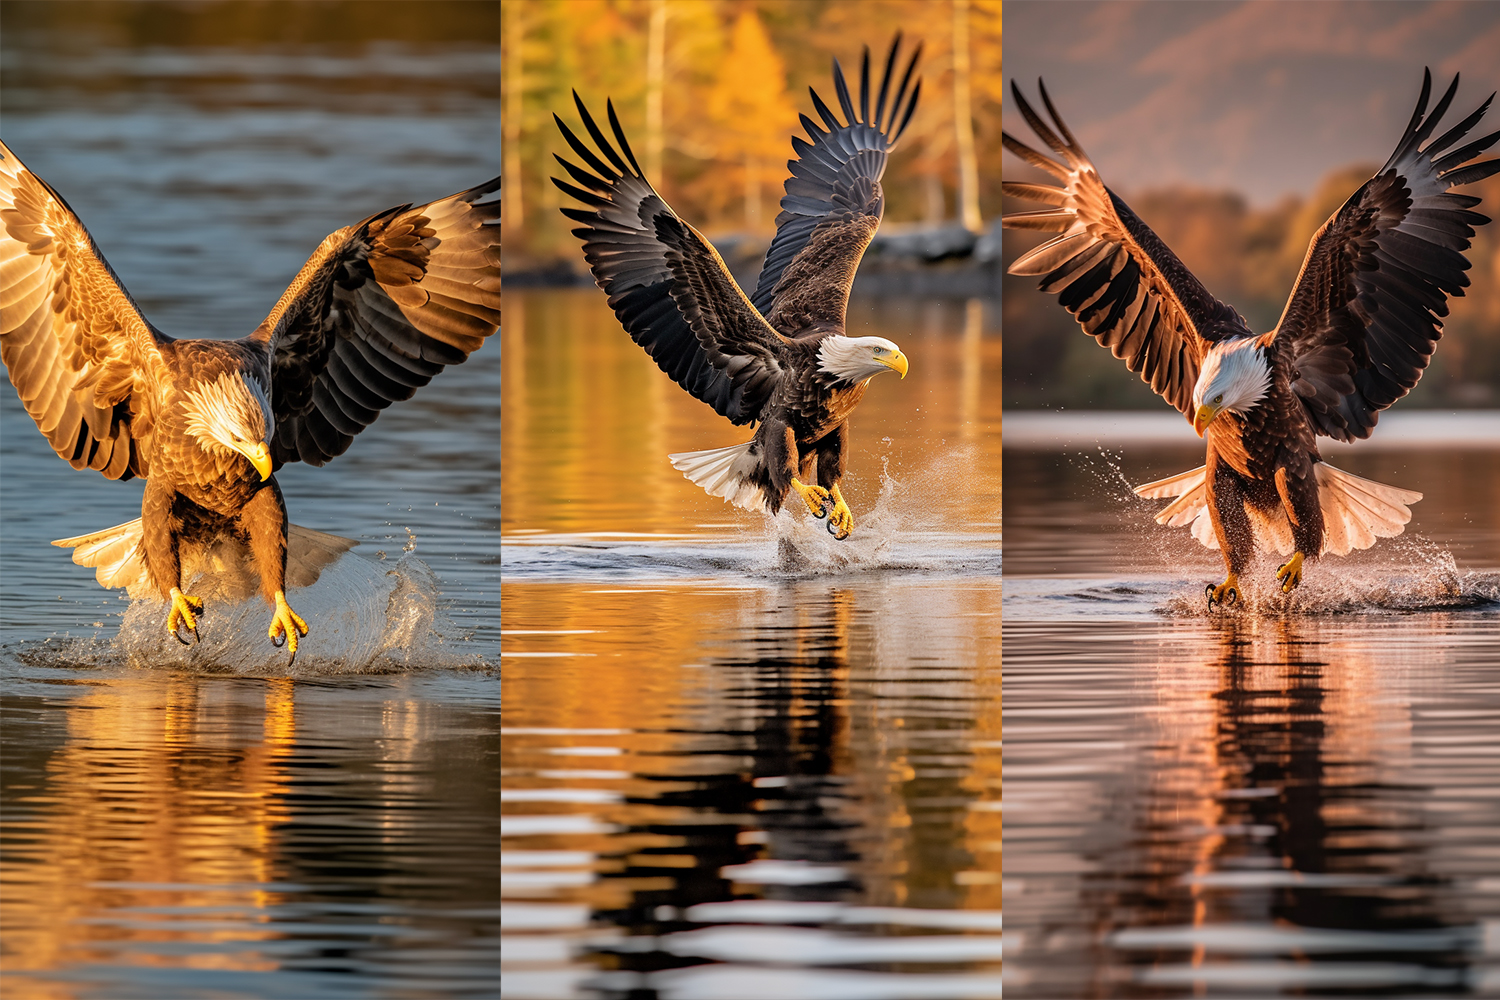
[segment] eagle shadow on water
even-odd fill
[[[0,142],[0,356],[26,410],[61,459],[114,480],[146,479],[140,519],[85,536],[58,540],[107,587],[123,587],[133,597],[155,594],[171,603],[165,627],[179,641],[196,632],[205,601],[184,591],[201,568],[215,599],[240,597],[255,581],[274,614],[267,635],[293,657],[309,625],[287,604],[286,589],[313,583],[323,567],[357,542],[290,524],[275,472],[291,461],[320,466],[336,457],[392,402],[409,398],[447,366],[461,363],[497,330],[500,319],[500,204],[482,199],[499,189],[500,178],[421,206],[399,205],[327,236],[256,331],[241,340],[176,339],[157,330],[146,320],[66,201]]]
[[[905,378],[909,363],[896,344],[883,338],[846,336],[846,306],[856,270],[881,221],[884,205],[881,182],[887,159],[915,111],[922,82],[912,80],[921,49],[914,51],[897,83],[901,37],[892,43],[872,110],[869,49],[862,56],[858,109],[836,59],[832,76],[843,121],[809,88],[822,128],[805,115],[800,116],[810,141],[796,137],[776,230],[754,292],[747,298],[710,242],[674,212],[643,175],[610,101],[606,113],[615,142],[611,143],[575,91],[574,103],[597,154],[554,114],[563,137],[588,169],[556,156],[573,183],[554,178],[557,187],[586,207],[561,209],[573,221],[592,272],[625,330],[675,382],[736,425],[758,425],[750,441],[729,447],[668,456],[690,481],[743,509],[777,513],[794,490],[837,539],[848,538],[855,523],[839,488],[848,458],[848,419],[874,375],[893,370]]]
[[[1186,417],[1206,443],[1206,465],[1135,489],[1144,498],[1176,498],[1155,518],[1160,524],[1191,527],[1194,538],[1223,555],[1227,579],[1206,589],[1209,607],[1238,601],[1241,576],[1258,546],[1290,557],[1277,570],[1277,585],[1288,594],[1301,582],[1305,564],[1325,554],[1344,555],[1402,533],[1420,493],[1359,478],[1324,463],[1316,445],[1318,435],[1347,443],[1371,435],[1381,411],[1409,392],[1421,378],[1441,336],[1448,296],[1463,295],[1471,238],[1490,219],[1471,210],[1481,199],[1449,190],[1500,172],[1500,160],[1473,161],[1500,139],[1500,131],[1461,143],[1490,107],[1492,96],[1435,139],[1431,138],[1457,92],[1458,76],[1428,113],[1432,82],[1428,71],[1414,112],[1388,162],[1338,209],[1315,234],[1277,328],[1257,336],[1234,308],[1214,298],[1153,231],[1109,188],[1057,112],[1043,84],[1038,86],[1051,123],[1040,116],[1013,82],[1011,91],[1022,116],[1059,160],[1002,133],[1004,147],[1062,185],[1004,181],[1005,195],[1048,205],[1044,210],[1003,215],[1004,227],[1060,234],[1008,264],[1011,274],[1040,276],[1040,290],[1054,294],[1080,325]]]

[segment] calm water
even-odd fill
[[[502,672],[506,686],[502,857],[505,997],[845,998],[994,997],[1000,995],[999,486],[998,338],[985,331],[982,303],[855,299],[850,328],[895,339],[912,360],[908,379],[876,379],[852,421],[856,448],[845,490],[857,521],[853,537],[838,544],[807,516],[744,514],[688,484],[665,459],[668,452],[726,445],[746,436],[670,383],[616,325],[597,290],[510,294],[505,336]]]
[[[499,342],[380,417],[343,456],[322,469],[292,465],[278,474],[294,522],[361,541],[314,586],[288,595],[310,626],[292,676],[265,636],[268,612],[258,601],[209,608],[201,645],[185,651],[163,634],[161,607],[127,602],[47,542],[138,517],[141,487],[73,471],[53,455],[6,383],[0,390],[0,750],[1,992],[8,996],[193,997],[493,996],[497,984],[497,804],[499,601]],[[26,18],[6,22],[3,139],[70,201],[149,318],[173,336],[239,337],[253,329],[325,234],[394,204],[446,195],[499,173],[498,42],[430,45],[130,47],[89,19],[102,9],[79,7],[65,32],[37,31]],[[201,37],[232,40],[245,7],[197,13],[229,20]]]
[[[1384,447],[1327,454],[1341,469],[1426,492],[1405,535],[1352,558],[1315,563],[1291,602],[1263,592],[1238,612],[1206,614],[1203,584],[1222,579],[1222,564],[1179,529],[1158,528],[1150,519],[1160,504],[1129,497],[1128,486],[1200,465],[1202,451],[1117,437],[1105,452],[1019,446],[1034,427],[1016,419],[1018,444],[1006,453],[1006,907],[1010,928],[1006,984],[1009,997],[1489,996],[1500,992],[1500,736],[1500,452],[1494,446]],[[1258,567],[1257,579],[1270,580],[1277,559]]]

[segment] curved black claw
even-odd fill
[[[1222,598],[1216,601],[1215,594],[1220,588],[1210,583],[1205,588],[1209,611],[1218,603],[1227,607],[1237,602],[1239,598],[1237,588],[1231,587],[1223,594]]]
[[[274,647],[278,649],[282,648],[286,642],[286,637],[284,633],[275,636],[272,639]]]
[[[174,628],[171,633],[179,642],[185,646],[191,646],[192,644],[182,637],[182,635]],[[185,630],[183,631],[190,631],[193,636],[195,641],[198,641],[196,630]]]

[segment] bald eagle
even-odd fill
[[[1447,295],[1463,295],[1473,228],[1490,221],[1471,210],[1481,199],[1449,190],[1500,172],[1500,160],[1470,162],[1500,139],[1500,132],[1455,147],[1480,121],[1494,97],[1428,143],[1458,89],[1458,76],[1428,115],[1432,76],[1427,72],[1415,112],[1387,163],[1330,217],[1313,238],[1281,319],[1271,332],[1256,336],[1238,311],[1215,299],[1122,199],[1108,188],[1039,85],[1051,126],[1038,115],[1013,82],[1011,91],[1025,120],[1062,163],[1003,134],[1005,148],[1059,180],[1061,187],[1005,181],[1004,193],[1051,206],[1043,210],[1003,216],[1004,226],[1061,234],[1011,263],[1012,274],[1041,276],[1040,289],[1055,294],[1083,328],[1187,417],[1208,448],[1205,466],[1136,489],[1142,497],[1177,498],[1156,517],[1159,524],[1191,526],[1195,538],[1224,556],[1226,580],[1206,587],[1209,607],[1239,598],[1239,578],[1257,545],[1291,556],[1275,573],[1281,590],[1288,593],[1300,583],[1306,563],[1325,553],[1343,555],[1401,533],[1422,494],[1358,478],[1323,463],[1315,440],[1320,434],[1344,442],[1369,436],[1381,412],[1417,384],[1441,335]]]
[[[184,631],[195,638],[204,601],[185,592],[181,552],[223,538],[247,551],[273,615],[267,635],[294,656],[309,627],[286,603],[289,519],[274,473],[289,461],[322,465],[338,455],[393,401],[406,399],[448,365],[461,363],[498,328],[500,299],[499,202],[480,199],[499,188],[499,178],[420,207],[398,206],[337,231],[323,241],[259,328],[241,340],[174,339],[151,326],[119,281],[80,220],[57,192],[0,143],[0,356],[26,410],[61,458],[113,480],[146,479],[140,519],[98,533],[53,543],[76,548],[74,561],[97,567],[101,584],[157,593],[170,602],[166,630],[185,645]],[[354,543],[292,526],[294,543],[336,553]]]
[[[574,92],[576,108],[602,159],[555,115],[564,139],[589,169],[555,157],[577,186],[554,177],[557,187],[587,207],[561,210],[584,227],[575,230],[593,273],[625,330],[683,388],[735,424],[759,423],[753,438],[745,444],[668,456],[690,481],[744,509],[777,512],[793,489],[837,539],[849,537],[854,519],[838,488],[847,463],[848,419],[873,375],[894,369],[904,378],[909,364],[897,345],[883,338],[846,336],[846,305],[856,269],[882,218],[883,196],[880,180],[889,155],[913,115],[921,87],[911,79],[921,48],[917,46],[893,94],[901,38],[898,33],[890,50],[872,115],[869,49],[863,53],[858,112],[836,59],[832,72],[843,121],[810,89],[812,103],[827,130],[800,116],[811,142],[793,137],[795,153],[772,240],[754,293],[747,298],[712,245],[668,206],[643,176],[610,102],[606,108],[617,151]]]

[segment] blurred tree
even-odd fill
[[[785,170],[777,158],[785,155],[796,113],[788,97],[785,84],[785,68],[770,43],[756,10],[742,9],[735,22],[728,51],[720,67],[717,81],[708,96],[707,107],[716,143],[716,157],[728,173],[741,176],[745,229],[752,232],[768,227],[769,219],[762,221],[761,192],[765,183],[777,184],[784,178]]]
[[[502,56],[507,93],[504,108],[505,120],[502,125],[503,159],[503,201],[504,225],[512,232],[524,231],[524,191],[521,167],[520,132],[524,114],[523,100],[525,91],[523,45],[527,26],[525,11],[515,11],[505,24]]]
[[[857,80],[861,46],[869,45],[876,73],[895,31],[905,32],[906,49],[923,42],[923,93],[918,112],[885,174],[886,218],[893,223],[939,218],[961,207],[951,16],[936,17],[929,0],[508,0],[502,5],[507,59],[520,62],[503,73],[506,121],[506,171],[519,179],[515,230],[507,229],[505,252],[514,269],[553,259],[579,264],[569,224],[556,210],[564,201],[547,178],[558,171],[551,155],[565,148],[551,121],[552,111],[576,125],[572,88],[602,114],[604,99],[610,97],[651,181],[676,210],[704,230],[770,229],[799,112],[811,113],[809,85],[831,100],[830,62],[835,55]],[[970,59],[970,96],[977,202],[982,216],[999,208],[1000,0],[966,0]]]
[[[954,64],[953,98],[956,155],[958,168],[959,216],[965,228],[977,233],[982,227],[978,191],[978,175],[973,124],[971,54],[969,23],[970,0],[952,0],[952,43]]]
[[[668,10],[666,0],[652,0],[648,41],[646,92],[646,143],[644,167],[647,177],[660,177],[664,138],[662,106],[665,71],[665,37]]]

